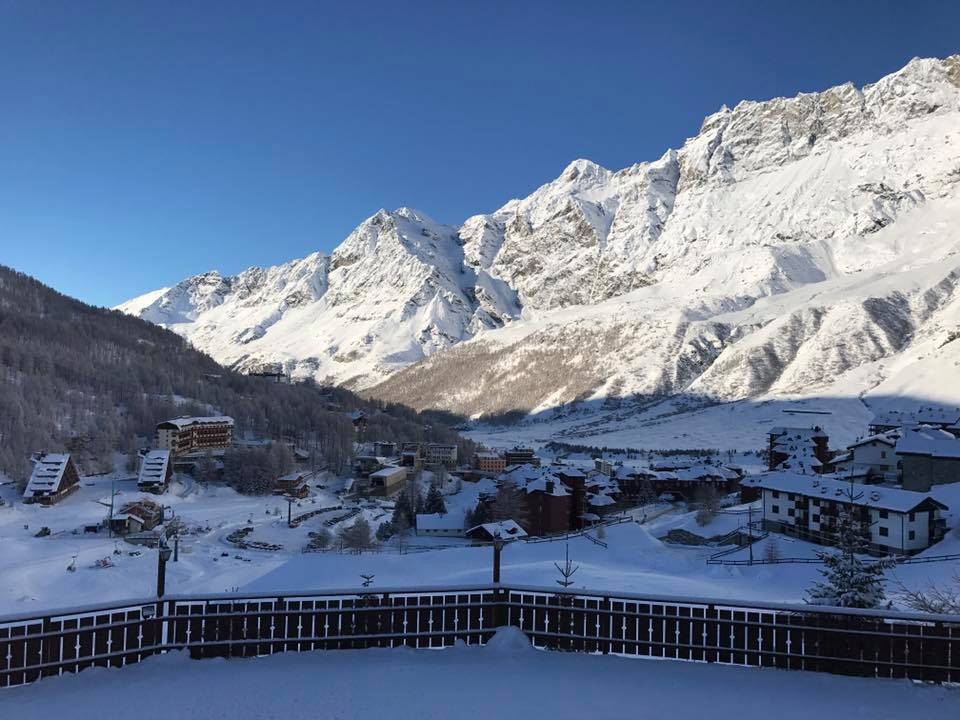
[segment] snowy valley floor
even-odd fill
[[[960,716],[960,689],[924,685],[903,681],[852,678],[801,672],[534,651],[520,631],[510,627],[498,633],[487,647],[457,647],[445,650],[351,650],[290,654],[245,660],[191,660],[177,652],[122,669],[91,669],[76,675],[48,679],[31,686],[0,691],[0,716],[29,720],[63,717],[90,720],[121,711],[145,720],[227,719],[232,720],[436,719],[516,717],[582,720],[632,717],[655,720],[749,720],[831,718],[954,720]]]
[[[163,498],[185,521],[210,528],[184,542],[179,562],[168,564],[167,589],[168,594],[302,591],[359,587],[362,574],[373,575],[376,588],[482,584],[492,581],[492,550],[488,547],[468,547],[451,538],[412,538],[417,545],[455,544],[448,549],[400,554],[395,550],[357,555],[335,552],[303,554],[299,551],[329,515],[317,515],[295,530],[287,529],[285,514],[274,516],[282,501],[269,497],[244,497],[223,486],[204,486],[180,483]],[[502,554],[502,576],[504,583],[553,586],[558,576],[554,562],[563,561],[566,548],[578,568],[573,588],[642,594],[677,595],[747,601],[802,602],[807,589],[819,576],[817,564],[756,565],[751,567],[707,565],[706,559],[721,548],[671,545],[657,540],[672,530],[685,530],[708,537],[728,533],[744,522],[744,516],[720,515],[704,529],[697,526],[693,513],[665,506],[651,509],[649,522],[606,527],[605,548],[579,536],[566,541],[509,544]],[[109,481],[96,480],[53,508],[11,502],[0,510],[0,615],[148,597],[155,591],[156,553],[99,535],[73,534],[73,530],[103,518],[110,491]],[[915,589],[948,582],[956,570],[956,562],[899,566],[888,573],[888,591],[895,592],[898,580]],[[284,545],[281,552],[238,550],[224,541],[229,531],[246,525],[249,519],[256,527],[251,538]],[[781,536],[775,540],[780,557],[812,557],[818,546]],[[459,511],[475,501],[476,486],[467,482],[460,494],[448,497],[448,506]],[[960,536],[954,532],[923,555],[960,553]],[[327,490],[319,490],[299,511],[335,505],[340,501]],[[102,569],[94,567],[94,560],[108,557],[116,566]],[[772,535],[755,546],[755,557],[761,558]],[[42,524],[52,529],[50,537],[33,537]],[[125,482],[120,499],[139,496]],[[74,554],[78,556],[76,573],[64,571]],[[382,510],[363,510],[373,523]],[[960,507],[960,497],[943,498],[952,507]],[[743,549],[729,557],[747,558]],[[942,486],[951,492],[959,486]]]

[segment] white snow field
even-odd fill
[[[381,649],[323,651],[248,659],[191,660],[181,653],[172,653],[119,669],[94,669],[0,692],[0,716],[27,720],[69,717],[75,720],[94,720],[116,712],[131,713],[143,720],[219,720],[327,720],[355,718],[442,720],[519,717],[558,720],[641,718],[653,720],[750,720],[866,717],[872,720],[955,720],[960,714],[960,692],[957,688],[924,685],[907,681],[864,679],[802,672],[536,651],[517,628],[504,628],[485,647],[458,646],[443,650]]]

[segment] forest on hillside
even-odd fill
[[[472,451],[472,444],[436,418],[399,405],[364,399],[346,390],[307,383],[288,385],[240,374],[222,367],[174,333],[117,311],[90,306],[57,292],[26,275],[0,265],[0,472],[22,481],[30,472],[29,456],[37,450],[76,452],[86,473],[111,470],[114,452],[132,453],[151,440],[156,422],[182,415],[224,413],[236,419],[236,436],[288,441],[311,452],[314,462],[341,473],[349,463],[356,434],[350,413],[363,411],[367,424],[365,438],[397,441],[432,441],[458,444],[464,456]]]

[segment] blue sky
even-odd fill
[[[914,56],[943,56],[960,51],[960,3],[592,2],[214,2],[0,0],[0,261],[91,303],[109,305],[211,268],[228,273],[332,249],[361,221],[381,207],[412,206],[451,224],[527,193],[559,174],[570,160],[584,156],[613,169],[657,157],[697,132],[702,118],[726,103],[818,90],[849,80],[862,85],[897,69]]]

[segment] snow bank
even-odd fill
[[[0,717],[35,720],[69,716],[73,720],[98,720],[113,708],[124,708],[141,720],[257,720],[273,718],[315,720],[319,718],[449,720],[471,718],[522,717],[581,720],[631,717],[694,720],[735,717],[740,720],[807,720],[812,717],[843,718],[954,720],[960,716],[960,693],[954,688],[918,685],[903,681],[877,680],[750,668],[533,651],[518,632],[498,632],[491,646],[443,650],[378,649],[296,653],[249,659],[191,661],[178,652],[121,669],[97,669],[0,692]]]

